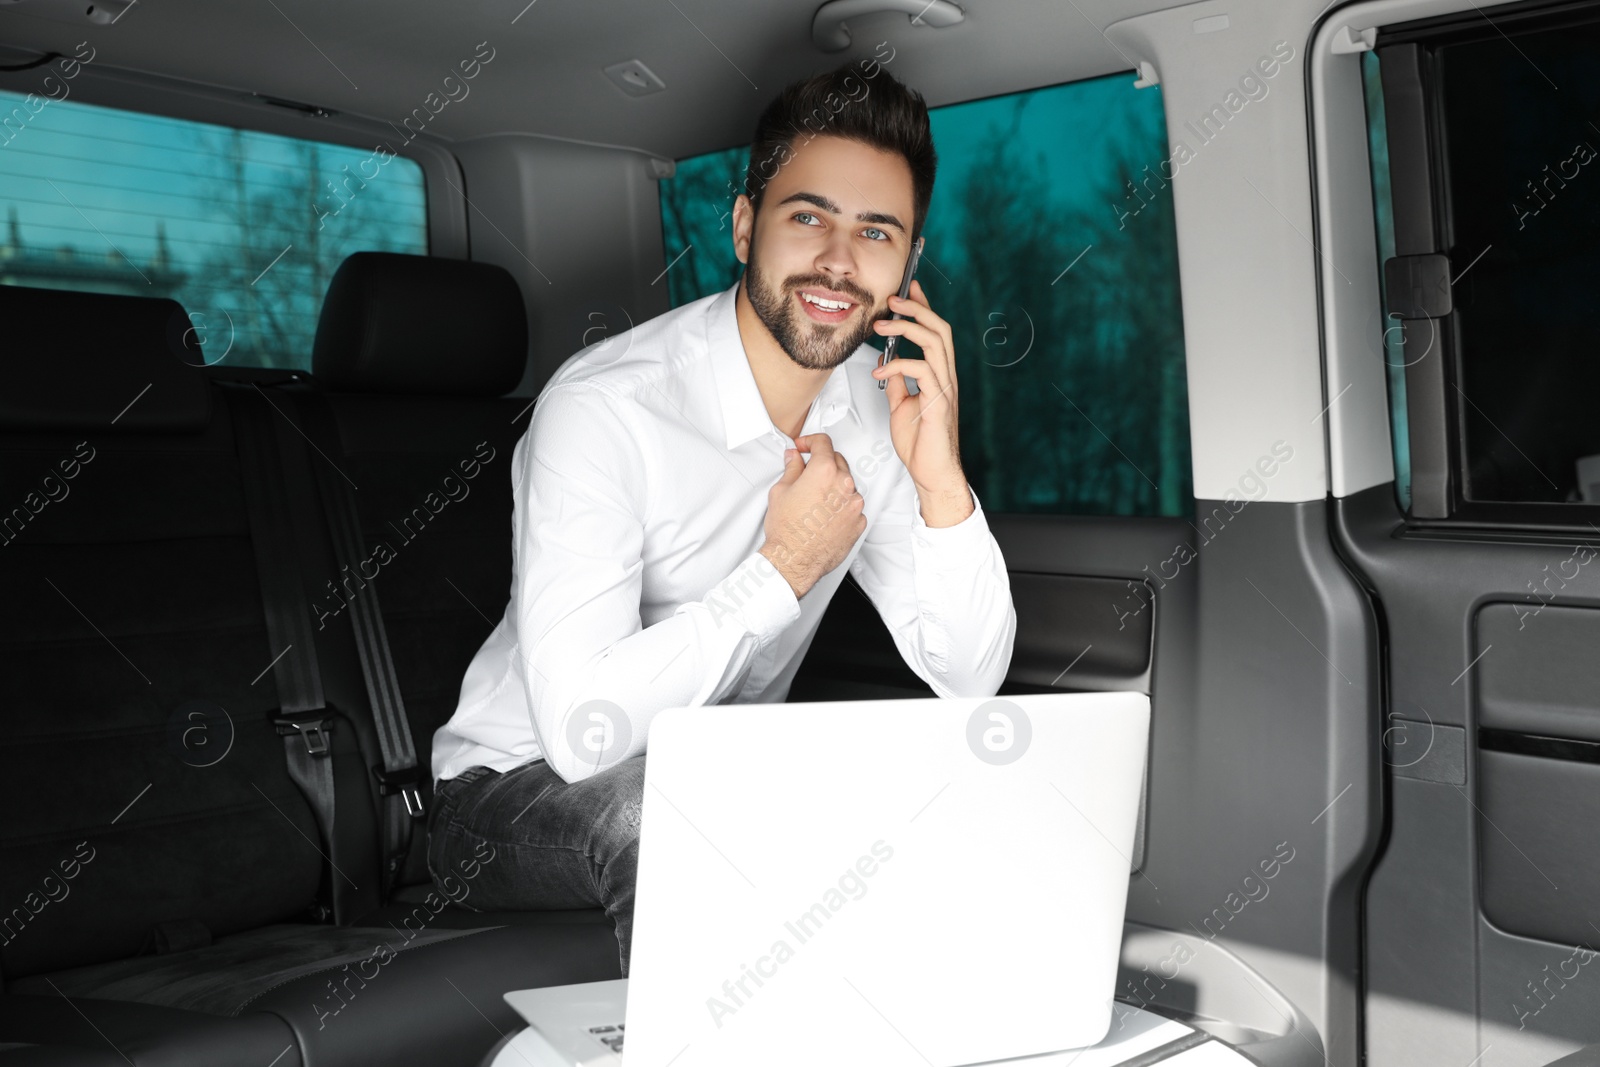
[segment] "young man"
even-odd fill
[[[908,665],[942,697],[994,696],[1009,667],[1016,622],[1005,562],[959,464],[956,373],[950,326],[932,311],[919,284],[904,301],[895,294],[931,197],[936,161],[925,103],[880,68],[867,77],[847,65],[786,88],[762,114],[732,226],[736,252],[746,269],[736,286],[668,312],[568,359],[545,386],[514,456],[514,581],[506,613],[467,669],[456,714],[434,736],[428,861],[436,880],[489,841],[502,857],[480,869],[469,906],[486,911],[604,906],[616,925],[623,976],[627,974],[647,730],[655,713],[670,707],[783,702],[829,601],[849,570],[878,608]],[[925,361],[896,359],[877,372],[872,334],[903,336],[923,349]]]

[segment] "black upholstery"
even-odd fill
[[[359,977],[363,961],[373,960],[366,973],[379,973],[390,953],[409,951],[470,932],[459,929],[401,929],[287,924],[265,927],[224,939],[206,947],[152,957],[138,956],[111,963],[29,977],[10,983],[10,992],[129,1001],[224,1016],[237,1015],[280,986],[304,976],[353,964]],[[327,1011],[339,1007],[330,1001]]]
[[[205,1065],[266,1064],[281,1056],[272,1067],[304,1067],[309,1061],[303,1057],[289,1022],[269,1013],[254,1013],[234,1020],[122,1002],[6,993],[0,997],[0,1040],[47,1047],[46,1058],[39,1062],[77,1066],[106,1063],[127,1067],[130,1061],[138,1067],[201,1067]],[[0,1059],[4,1067],[11,1067],[11,1060]]]
[[[8,380],[14,368],[63,358],[54,340],[74,323],[93,323],[97,336],[126,336],[121,347],[72,353],[71,374],[57,368],[62,386],[106,378],[156,383],[135,406],[169,411],[179,404],[216,416],[199,428],[120,434],[109,423],[136,388],[100,419],[101,429],[0,431],[0,500],[13,504],[52,484],[55,497],[15,527],[0,566],[0,672],[8,681],[0,796],[11,814],[0,830],[0,901],[12,908],[28,899],[45,901],[25,922],[12,911],[0,963],[8,980],[138,953],[156,922],[197,918],[216,936],[301,917],[318,889],[321,861],[303,835],[316,833],[309,810],[285,772],[281,744],[267,719],[276,702],[270,686],[250,684],[269,659],[230,426],[223,411],[192,399],[211,392],[199,369],[174,361],[149,331],[164,329],[168,302],[0,287],[0,312],[21,342],[4,348]],[[192,735],[188,762],[180,745],[187,701],[214,701],[228,716],[209,739]],[[226,746],[227,758],[202,768],[201,744]],[[79,460],[73,477],[60,464],[66,456]],[[80,426],[81,407],[63,421]],[[44,410],[70,411],[61,400]]]
[[[391,254],[359,253],[347,259],[336,274],[319,320],[314,377],[328,391],[341,438],[336,463],[358,487],[357,510],[368,549],[387,544],[394,554],[375,580],[402,695],[424,773],[423,798],[431,803],[431,776],[427,768],[433,734],[454,712],[466,667],[505,610],[511,587],[512,450],[527,426],[528,400],[496,397],[517,385],[526,360],[527,331],[519,291],[509,273],[491,265]],[[347,337],[387,337],[411,329],[396,370],[357,366]],[[422,835],[416,835],[401,884],[427,882]],[[431,396],[416,396],[412,372],[431,384]]]
[[[431,400],[405,396],[345,395],[329,394],[341,437],[337,463],[361,489],[355,495],[358,517],[369,552],[387,544],[393,553],[375,580],[400,688],[423,773],[422,795],[431,804],[432,778],[428,767],[433,732],[453,714],[468,664],[503,613],[511,590],[511,457],[516,441],[527,425],[526,416],[512,422],[528,401],[449,397]],[[422,835],[416,835],[401,883],[426,882]]]
[[[208,424],[211,397],[204,378],[196,369],[203,362],[196,333],[182,307],[176,301],[106,295],[86,301],[83,293],[7,286],[5,388],[0,389],[0,430],[95,430],[105,433],[200,431]]]
[[[512,988],[619,977],[614,930],[600,909],[504,917],[439,906],[418,863],[410,889],[351,928],[322,925],[308,910],[329,879],[311,810],[286,773],[282,743],[268,720],[277,702],[232,420],[223,392],[252,386],[211,380],[177,324],[188,320],[173,302],[0,287],[0,315],[10,325],[0,373],[26,387],[0,401],[0,531],[0,671],[8,681],[0,750],[0,908],[0,1063],[107,1062],[146,1064],[472,1064],[516,1021],[499,995]],[[380,579],[391,640],[424,766],[434,726],[449,714],[468,658],[503,609],[510,582],[510,449],[520,431],[510,421],[524,402],[468,395],[520,377],[524,331],[513,375],[503,347],[472,345],[473,359],[423,358],[414,344],[401,354],[409,371],[363,379],[412,396],[334,396],[348,469],[358,473],[363,524],[376,529],[434,491],[459,496],[434,513]],[[341,835],[367,835],[352,881],[377,886],[376,794],[363,762],[372,730],[357,661],[337,644],[349,640],[346,620],[316,638],[330,701],[342,717],[333,734]],[[508,275],[490,280],[472,264],[480,292],[512,296],[514,308],[483,313],[524,330],[520,295]],[[483,440],[496,452],[463,494],[440,483]],[[373,281],[406,273],[392,263],[353,289],[357,303],[387,306]],[[415,395],[426,367],[442,375],[440,399]],[[195,700],[225,710],[193,734]],[[448,303],[439,304],[459,337],[474,336]],[[482,299],[462,304],[459,315],[482,313]]]
[[[126,1061],[108,1047],[104,1052],[90,1052],[85,1049],[28,1043],[0,1043],[0,1067],[125,1067]]]
[[[332,277],[317,329],[313,357],[313,376],[328,388],[346,392],[403,393],[428,395],[499,396],[516,387],[526,366],[527,322],[520,290],[508,271],[488,264],[379,252],[360,252],[349,256]]]
[[[506,1031],[524,1024],[502,997],[507,990],[562,984],[611,980],[621,977],[614,932],[610,925],[561,924],[506,927],[488,930],[410,950],[382,968],[366,986],[342,973],[310,975],[278,988],[255,1003],[257,1009],[288,1021],[312,1053],[312,1064],[456,1065],[475,1067],[483,1055]],[[336,978],[346,1004],[335,1017],[326,1013],[338,1003],[327,984]]]

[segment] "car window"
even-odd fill
[[[952,324],[962,391],[962,463],[987,512],[1191,516],[1193,511],[1188,408],[1171,182],[1177,165],[1169,156],[1159,87],[1136,89],[1129,73],[929,109],[940,166],[925,231],[927,243],[918,274],[935,312]],[[742,270],[731,245],[731,211],[748,163],[748,145],[681,160],[674,177],[660,183],[667,278],[674,307],[731,286]]]
[[[1600,389],[1600,328],[1589,311],[1594,279],[1600,272],[1600,129],[1590,116],[1600,112],[1600,25],[1573,14],[1501,29],[1473,18],[1393,31],[1363,61],[1380,258],[1385,268],[1385,318],[1398,495],[1415,516],[1489,522],[1572,522],[1579,518],[1563,505],[1600,505],[1600,429],[1592,399]],[[1431,486],[1419,511],[1414,489]]]
[[[388,152],[278,136],[47,98],[0,91],[0,201],[6,216],[0,236],[0,284],[175,298],[189,312],[208,365],[309,368],[317,318],[329,279],[343,259],[354,251],[428,252],[423,174],[417,164]]]
[[[1443,146],[1442,193],[1449,208],[1453,286],[1459,315],[1457,336],[1465,471],[1462,489],[1468,501],[1590,501],[1578,479],[1578,461],[1600,462],[1600,423],[1593,400],[1600,394],[1600,329],[1591,310],[1600,267],[1600,131],[1589,116],[1600,114],[1600,27],[1589,25],[1519,35],[1513,49],[1500,37],[1446,44],[1436,54]]]

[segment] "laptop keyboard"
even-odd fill
[[[588,1033],[613,1052],[620,1055],[623,1051],[624,1039],[624,1024],[593,1026],[588,1028]]]

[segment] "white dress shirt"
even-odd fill
[[[478,764],[504,771],[543,756],[562,780],[573,782],[595,772],[565,741],[571,712],[595,700],[611,701],[627,716],[625,755],[606,754],[605,766],[645,751],[649,722],[662,709],[726,703],[781,703],[847,569],[876,606],[907,665],[941,697],[994,696],[1010,667],[1016,621],[1006,565],[975,495],[973,514],[954,526],[931,529],[923,520],[914,483],[892,446],[886,395],[871,376],[878,352],[865,342],[831,373],[808,413],[801,434],[825,432],[848,463],[869,524],[844,561],[800,597],[762,553],[769,489],[783,474],[783,454],[795,441],[772,423],[751,371],[735,319],[736,286],[682,306],[569,357],[545,386],[512,457],[514,570],[510,603],[464,675],[457,711],[434,735],[431,766],[434,779],[449,779]]]

